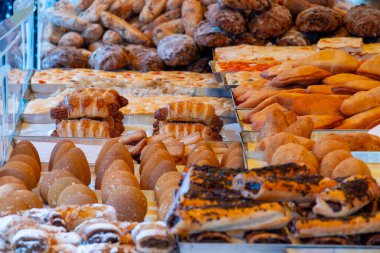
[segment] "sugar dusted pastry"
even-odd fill
[[[160,199],[160,197],[163,193],[165,191],[169,188],[172,189],[176,187],[179,187],[179,183],[181,178],[181,174],[179,172],[175,171],[170,171],[172,172],[167,172],[160,176],[155,185],[154,192],[155,190],[156,199]]]
[[[102,181],[101,182],[102,198],[103,202],[106,202],[109,196],[112,192],[112,191],[116,189],[121,188],[124,186],[131,186],[140,189],[140,185],[137,179],[133,174],[128,171],[124,170],[118,170],[120,171],[115,171],[111,173],[105,173],[105,174]]]
[[[57,202],[60,195],[65,188],[74,184],[83,184],[80,180],[74,177],[64,177],[60,178],[51,185],[48,192],[48,204],[53,208],[57,206]]]
[[[66,170],[55,170],[46,174],[41,180],[39,188],[39,192],[41,196],[41,197],[45,203],[48,203],[48,192],[52,184],[60,178],[65,177],[75,177],[70,171]]]
[[[99,219],[91,219],[85,221],[76,227],[74,231],[80,235],[86,243],[90,244],[101,243],[116,243],[120,242],[121,232],[117,225],[115,222]]]
[[[22,212],[21,215],[24,218],[29,219],[41,225],[46,225],[60,227],[64,228],[66,227],[66,223],[61,213],[53,209],[47,208],[34,208]]]

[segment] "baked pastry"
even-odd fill
[[[358,74],[362,75],[379,80],[380,80],[380,74],[379,70],[375,67],[373,67],[380,63],[380,57],[379,55],[375,55],[366,61],[361,65],[360,66],[357,71]]]
[[[111,30],[108,30],[103,34],[102,39],[102,43],[105,44],[111,45],[112,44],[121,44],[123,42],[123,38],[116,32]],[[95,48],[94,52],[96,50]]]
[[[20,199],[16,199],[10,196],[9,196],[1,199],[0,204],[0,215],[3,216],[20,212],[20,211],[29,209],[28,205],[22,200]]]
[[[147,136],[145,131],[144,130],[140,130],[138,131],[130,132],[125,135],[124,135],[118,139],[118,141],[126,146],[132,157],[136,157],[140,155],[143,148],[146,146],[147,142]]]
[[[331,174],[331,178],[343,178],[351,176],[359,175],[363,175],[371,177],[371,173],[368,166],[362,161],[356,158],[351,157],[344,160],[337,165],[334,169]]]
[[[284,87],[296,84],[306,86],[313,84],[317,84],[323,79],[332,75],[332,73],[328,71],[310,65],[308,66],[303,66],[297,67],[284,71],[274,78],[269,84],[275,87]]]
[[[342,135],[341,136],[342,140],[346,142],[347,142],[348,145],[351,151],[379,151],[380,149],[380,140],[378,136],[373,135],[366,133],[347,133]]]
[[[144,195],[140,190],[135,187],[131,186],[123,186],[111,192],[105,204],[109,205],[115,208],[117,215],[117,220],[122,221],[136,221],[140,222],[143,221],[145,216],[147,212],[147,201]]]
[[[64,140],[59,140],[54,147],[51,153],[49,160],[49,168],[48,166],[49,171],[51,171],[55,163],[60,159],[62,155],[70,149],[75,147],[75,144],[70,140],[62,139]]]
[[[181,66],[188,65],[196,59],[197,55],[197,47],[194,40],[190,37],[186,35],[178,34],[173,34],[175,35],[170,35],[161,40],[160,41],[157,46],[157,50],[158,54],[165,64],[169,66]]]
[[[339,115],[305,115],[303,116],[298,116],[297,119],[300,119],[308,117],[308,118],[312,119],[314,125],[314,129],[331,129],[336,127],[340,125],[344,119],[345,118]]]
[[[28,209],[37,208],[43,208],[43,203],[39,196],[35,193],[31,191],[29,191],[25,189],[20,189],[22,190],[17,190],[11,193],[12,198],[23,201],[26,205],[27,205]]]
[[[302,11],[315,6],[310,2],[312,1],[304,0],[283,0],[283,6],[287,8],[291,13],[294,17],[297,17]]]
[[[268,39],[272,38],[277,37],[283,34],[291,27],[292,21],[292,17],[290,11],[286,8],[277,4],[273,4],[271,8],[267,11],[259,14],[252,12],[248,25],[250,30],[255,37],[262,39]]]
[[[352,7],[345,16],[344,21],[344,25],[348,32],[356,36],[363,37],[376,37],[380,36],[380,25],[379,23],[380,13],[379,9],[371,8],[365,5],[360,5]]]
[[[282,234],[280,229],[279,231],[248,231],[244,236],[244,238],[248,244],[256,244],[260,243],[267,244],[288,244],[291,242],[283,232]]]
[[[96,194],[89,187],[82,184],[72,184],[64,189],[60,194],[57,200],[57,205],[58,207],[68,205],[80,205],[93,204],[98,203],[98,200]]]
[[[185,31],[183,19],[179,18],[178,19],[172,20],[161,24],[153,29],[152,34],[153,40],[156,45],[164,38],[170,35],[177,34],[183,34]]]
[[[97,48],[91,55],[89,62],[91,68],[96,69],[100,69],[109,71],[111,70],[115,70],[123,68],[129,64],[130,60],[126,51],[125,48],[117,45],[104,45],[104,46]]]
[[[73,32],[67,32],[69,33],[65,33],[60,39],[58,43],[58,46],[62,46],[80,48],[84,43],[84,39],[79,33]]]
[[[244,168],[245,166],[243,154],[243,149],[241,145],[241,143],[232,143],[224,154],[221,161],[221,166],[227,168],[231,168],[235,169]]]
[[[38,183],[36,179],[35,173],[32,168],[27,163],[18,161],[12,161],[5,164],[0,171],[0,177],[5,176],[12,176],[17,178],[24,182],[27,188],[27,189],[32,190],[37,184]]]
[[[83,184],[80,180],[74,177],[64,177],[57,179],[49,188],[47,197],[47,201],[50,206],[51,207],[55,208],[57,206],[57,202],[60,195],[63,190],[69,186],[76,184]]]
[[[341,13],[336,10],[327,7],[321,6],[316,6],[307,9],[303,11],[297,16],[296,23],[298,30],[304,33],[330,33],[336,30],[341,26],[342,22],[342,17]]]
[[[358,176],[353,176],[346,179],[337,186],[333,188],[327,189],[316,196],[316,204],[313,208],[313,213],[327,217],[345,217],[354,214],[372,201],[376,201],[378,194],[378,187],[376,182],[373,178],[357,175]]]
[[[24,182],[18,178],[13,176],[3,176],[1,177],[0,178],[0,187],[6,184],[18,184],[23,185],[26,189],[26,186]]]
[[[88,45],[97,41],[101,38],[104,32],[103,26],[102,26],[99,24],[90,24],[81,34],[82,38],[83,36],[84,42],[84,43]]]
[[[118,226],[114,222],[106,220],[100,219],[91,219],[85,221],[76,227],[74,231],[83,239],[83,241],[89,244],[102,243],[119,243],[121,239],[121,232]]]
[[[186,35],[193,38],[195,30],[203,18],[203,13],[202,4],[200,0],[184,0],[182,1],[181,14],[185,31]]]
[[[164,64],[163,62],[157,53],[157,50],[152,48],[148,48],[143,46],[137,45],[129,45],[125,48],[127,53],[129,61],[131,62],[129,64],[133,70],[141,71],[145,72],[152,71],[156,71],[163,70],[164,68]]]
[[[48,173],[43,177],[42,177],[39,188],[39,192],[41,197],[45,203],[48,203],[48,193],[50,188],[52,184],[60,178],[67,177],[74,177],[74,175],[68,170],[53,170]]]
[[[168,189],[173,189],[177,187],[178,189],[180,183],[181,175],[178,171],[172,171],[162,174],[156,182],[154,189],[155,195],[157,200],[158,199],[159,200],[162,194]]]
[[[215,114],[215,110],[213,106],[203,103],[199,103],[187,101],[182,101],[168,104],[165,108],[161,108],[154,113],[154,118],[158,120],[163,120],[171,122],[189,122],[202,123],[210,127],[216,132],[220,132],[223,126],[223,121]]]
[[[246,10],[251,10],[257,12],[262,12],[267,10],[271,8],[272,4],[273,3],[269,0],[250,0],[244,1],[226,0],[218,0],[218,3],[222,5],[233,9]]]
[[[35,159],[38,163],[40,167],[41,165],[40,158],[37,150],[32,143],[26,140],[22,140],[22,141],[17,142],[16,146],[14,147],[10,156],[11,157],[16,155],[19,154],[29,155],[35,158]]]
[[[224,232],[210,231],[206,231],[204,232],[192,234],[189,236],[189,240],[190,242],[199,243],[232,243],[232,239],[228,234]]]
[[[269,111],[269,114],[264,123],[260,131],[260,134],[258,138],[260,142],[261,141],[265,138],[269,137],[281,132],[289,126],[290,124],[288,121],[286,116],[281,110],[277,108],[272,108],[274,109]]]
[[[266,41],[261,39],[259,39],[253,36],[253,34],[249,32],[247,32],[237,35],[234,41],[234,44],[237,45],[251,45],[260,46],[264,46],[266,45]]]
[[[314,123],[312,119],[310,118],[304,117],[306,118],[297,118],[297,121],[294,122],[284,129],[282,131],[293,135],[310,139],[314,128]]]
[[[89,61],[91,52],[84,49],[79,49],[71,47],[55,47],[43,58],[41,64],[42,68],[46,69],[51,68],[87,68],[89,65]]]
[[[311,44],[310,40],[300,32],[294,27],[290,29],[279,38],[278,39],[276,43],[277,46],[306,46],[310,44]],[[307,0],[302,0],[305,1]]]
[[[286,178],[266,177],[268,178],[253,177],[245,178],[244,182],[240,177],[234,179],[233,184],[233,189],[238,190],[244,197],[251,198],[258,201],[289,201],[302,203],[303,202],[314,202],[317,195],[326,189],[337,185],[336,181],[330,179],[317,176],[311,177],[297,177],[293,179]]]
[[[216,26],[213,26],[210,22],[206,21],[202,21],[197,27],[195,32],[194,35],[194,39],[198,46],[205,47],[220,47],[227,46],[231,44],[232,40],[225,31],[224,31],[220,28]]]
[[[343,102],[340,109],[343,114],[347,116],[353,116],[353,115],[361,113],[380,106],[380,87],[379,87],[366,91],[358,92],[351,97],[343,101]]]
[[[326,177],[330,177],[331,179],[331,175],[336,166],[341,162],[346,159],[352,157],[351,152],[346,150],[341,149],[337,149],[337,150],[332,151],[325,155],[322,160],[320,166],[320,175]]]
[[[205,16],[212,26],[215,26],[220,28],[225,32],[233,35],[237,35],[242,33],[246,31],[246,23],[244,18],[242,14],[238,11],[228,8],[222,6],[218,4],[213,4],[208,6],[208,10],[205,14]]]
[[[0,186],[0,199],[6,197],[7,197],[12,193],[19,190],[25,190],[27,189],[25,185],[26,184],[12,183],[8,183],[6,184],[2,184],[4,185]]]
[[[336,129],[370,129],[375,126],[379,124],[380,107],[376,107],[376,108],[366,111],[363,112],[355,115],[342,121],[342,124],[335,128]]]
[[[140,190],[140,185],[138,181],[135,176],[131,173],[125,170],[120,170],[118,171],[114,171],[111,173],[106,173],[106,174],[101,182],[102,197],[102,201],[105,203],[112,192],[116,189],[122,188],[122,186],[130,186],[135,187]]]
[[[21,154],[11,156],[8,160],[8,162],[14,161],[18,161],[23,162],[29,165],[33,170],[37,183],[40,180],[41,168],[37,160],[33,157],[29,155]]]
[[[134,172],[132,168],[131,170],[128,165],[125,161],[119,159],[115,160],[107,167],[105,172],[103,173],[99,172],[96,176],[95,185],[99,187],[100,189],[102,180],[106,175],[111,174],[115,172],[120,170],[123,171],[123,170],[128,172],[132,174],[132,176]],[[100,187],[99,186],[100,184]]]
[[[140,164],[140,169],[139,167],[140,172],[142,171],[142,167],[141,164],[148,161],[154,154],[157,150],[159,150],[168,151],[165,145],[161,141],[157,140],[149,143],[143,149],[140,156],[141,163]]]
[[[171,251],[174,247],[175,240],[172,234],[170,234],[167,228],[163,222],[144,222],[138,224],[132,231],[132,236],[138,251],[143,253],[156,252],[158,253]]]
[[[189,157],[188,155],[186,166],[189,168],[195,165],[199,165],[199,166],[203,165],[207,165],[211,166],[220,167],[220,163],[216,155],[210,145],[206,142],[199,142],[199,143],[195,145],[193,149],[190,152]]]

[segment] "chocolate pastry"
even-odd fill
[[[91,55],[89,62],[91,68],[96,69],[107,70],[115,70],[120,69],[125,67],[129,64],[130,60],[128,55],[124,47],[117,45],[105,45],[105,46],[97,48]]]
[[[337,11],[333,9],[327,7],[321,6],[317,6],[315,7],[309,8],[305,10],[299,14],[296,20],[296,25],[299,30],[304,33],[330,33],[336,30],[341,26],[342,22],[342,15]]]
[[[156,71],[163,70],[164,68],[164,63],[161,59],[157,53],[157,50],[153,48],[149,48],[139,45],[128,45],[126,48],[127,54],[130,61],[129,66],[134,70],[146,72],[151,71]]]
[[[47,225],[66,228],[66,223],[62,215],[57,211],[53,209],[49,208],[34,208],[22,212],[22,217],[33,220],[35,222],[42,225]]]
[[[248,24],[250,30],[255,37],[262,39],[268,39],[277,37],[285,33],[291,26],[292,22],[292,18],[291,14],[288,9],[282,6],[278,5],[273,5],[272,8],[265,12],[257,14],[253,12],[250,17],[250,20]]]
[[[222,6],[218,4],[213,4],[208,6],[208,10],[205,14],[205,16],[212,26],[220,27],[223,31],[233,35],[237,35],[242,33],[246,31],[246,24],[245,20],[243,16],[240,12],[233,9],[227,8]]]
[[[279,38],[278,39],[276,45],[281,46],[306,46],[311,44],[311,42],[300,32],[294,27],[293,28],[287,31],[284,35]]]
[[[208,232],[203,232],[195,234],[191,234],[189,237],[190,242],[199,243],[232,243],[232,239],[227,233],[223,232],[211,231],[206,231]]]
[[[85,221],[76,227],[74,231],[80,235],[86,243],[90,244],[101,243],[118,243],[120,240],[121,232],[117,225],[113,222],[101,219],[91,219]]]
[[[371,8],[365,5],[359,5],[350,9],[347,13],[344,19],[344,24],[348,32],[356,36],[365,37],[380,37],[380,10],[373,8]]]
[[[266,41],[261,39],[259,39],[253,36],[253,34],[249,32],[245,32],[245,33],[240,34],[235,38],[234,43],[236,45],[243,45],[245,44],[259,46],[264,46],[266,45]]]
[[[132,236],[136,245],[136,249],[140,252],[169,252],[173,249],[174,245],[174,237],[169,232],[167,228],[163,222],[144,222],[137,225],[132,231]]]
[[[91,54],[91,52],[84,49],[79,49],[71,47],[64,47],[58,46],[51,50],[43,59],[41,64],[42,68],[86,68],[89,66],[89,61]]]
[[[291,13],[294,17],[297,17],[299,13],[300,13],[305,10],[314,6],[310,1],[306,0],[284,0],[283,2],[283,6],[287,8]]]
[[[233,9],[246,10],[251,10],[255,12],[262,12],[267,10],[271,8],[272,4],[272,0],[218,0],[217,2],[222,5]]]
[[[202,21],[198,26],[194,34],[194,38],[196,42],[199,46],[206,47],[218,47],[227,46],[231,44],[232,43],[232,39],[222,30],[218,27],[217,26],[213,26],[210,22],[206,21]]]
[[[157,46],[157,51],[160,58],[164,61],[166,65],[171,66],[182,66],[187,65],[194,61],[197,57],[197,47],[195,41],[190,37],[186,35],[180,34],[174,34],[166,37],[161,40],[160,41]]]
[[[289,244],[290,242],[286,235],[284,235],[282,231],[248,231],[244,236],[245,239],[247,243],[254,244],[258,244],[262,243],[267,244]]]

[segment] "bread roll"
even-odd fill
[[[138,181],[135,176],[131,173],[127,171],[123,171],[119,170],[105,176],[102,181],[101,186],[102,194],[102,198],[103,202],[106,202],[111,192],[122,187],[123,186],[130,186],[135,187],[140,190],[140,185]]]
[[[320,168],[320,175],[324,177],[331,177],[332,172],[339,163],[348,158],[352,157],[351,152],[350,152],[346,150],[339,150],[339,149],[331,152],[324,156],[321,163]]]
[[[36,149],[32,143],[28,141],[24,140],[18,142],[14,148],[10,156],[13,156],[17,154],[23,154],[30,155],[36,159],[36,160],[39,164],[41,166],[40,158],[38,153]]]
[[[167,212],[168,212],[173,201],[173,199],[169,196],[163,200],[162,201],[159,207],[158,212],[158,219],[161,220],[166,220],[166,218]]]
[[[96,174],[98,169],[100,165],[103,160],[103,158],[113,145],[118,142],[118,138],[114,138],[110,139],[106,142],[103,145],[100,151],[96,160],[94,168],[95,174]]]
[[[371,173],[367,165],[362,161],[356,158],[351,157],[344,160],[337,165],[334,169],[331,174],[331,178],[343,178],[351,176],[359,175],[363,175],[370,176],[371,178]]]
[[[75,147],[75,145],[72,141],[64,139],[59,141],[58,141],[54,147],[51,153],[49,161],[49,171],[51,171],[55,162],[57,162],[62,155],[70,149]]]
[[[380,80],[380,71],[378,67],[380,63],[380,55],[375,55],[365,62],[358,68],[357,73],[372,78],[379,80]]]
[[[23,201],[10,196],[11,197],[7,197],[0,199],[0,213],[2,216],[10,214],[13,214],[23,210],[27,210],[28,209],[28,205]]]
[[[95,187],[100,189],[101,184],[102,180],[107,174],[117,172],[115,171],[122,170],[127,171],[133,174],[134,174],[134,172],[133,168],[131,169],[125,161],[121,160],[116,160],[114,161],[113,161],[103,174],[99,171],[98,170],[98,174],[96,176]]]
[[[80,184],[74,184],[65,188],[58,197],[57,204],[58,207],[68,205],[80,205],[93,204],[98,203],[98,200],[96,194],[87,186]]]
[[[118,221],[133,221],[142,222],[144,219],[147,212],[147,201],[145,196],[140,190],[135,187],[129,186],[123,186],[123,187],[115,190],[111,192],[105,204],[112,206],[116,209],[117,217]]]
[[[5,184],[1,186],[0,187],[0,199],[6,197],[13,195],[13,191],[14,192],[18,190],[26,190],[26,186],[24,184],[14,183],[7,183],[9,184]]]
[[[173,200],[174,196],[176,190],[179,189],[179,185],[175,186],[174,185],[169,187],[164,191],[163,191],[159,198],[158,197],[157,201],[159,207],[163,202],[165,202],[166,199],[169,198]]]
[[[53,170],[45,175],[42,179],[40,183],[39,189],[40,195],[45,203],[48,203],[48,193],[50,188],[52,184],[60,178],[67,177],[74,177],[74,176],[70,171],[66,170]]]
[[[148,156],[147,159],[142,160],[139,171],[140,171],[140,175],[142,174],[146,167],[152,168],[151,167],[158,164],[157,163],[157,162],[163,160],[168,160],[172,162],[173,163],[175,163],[173,158],[168,152],[168,151],[161,149],[157,149],[156,151],[151,153],[149,158]]]
[[[347,143],[345,142],[334,140],[330,140],[322,141],[320,140],[319,142],[318,140],[314,146],[313,151],[314,154],[320,162],[324,157],[324,156],[331,152],[335,150],[345,150],[349,152],[350,152],[350,149]]]
[[[166,172],[173,171],[177,171],[177,169],[175,163],[171,160],[163,160],[159,158],[156,159],[158,160],[151,160],[150,163],[145,166],[140,178],[140,181],[141,189],[146,190],[153,190],[156,183],[156,182],[160,176]]]
[[[380,85],[379,87],[366,91],[359,92],[355,94],[351,97],[343,101],[340,110],[344,115],[348,116],[352,116],[380,106]]]
[[[25,190],[18,190],[14,192],[13,191],[12,196],[13,198],[21,200],[28,206],[28,209],[37,208],[43,208],[43,203],[39,196],[35,193],[31,191]]]
[[[8,162],[14,161],[18,161],[23,162],[27,164],[32,168],[37,181],[38,183],[40,179],[41,169],[41,168],[39,164],[35,158],[29,155],[23,154],[18,154],[9,158]]]
[[[141,152],[140,159],[142,161],[147,160],[152,156],[153,152],[157,149],[167,150],[166,146],[160,141],[152,143],[150,143],[146,146],[145,146]]]
[[[3,167],[0,172],[0,177],[5,176],[13,176],[23,181],[28,189],[30,190],[34,188],[37,184],[36,175],[35,177],[34,172],[32,168],[27,164],[23,162],[17,161],[12,161],[7,163],[3,166]]]
[[[161,175],[157,181],[154,188],[156,199],[160,199],[161,194],[167,189],[172,187],[175,186],[179,187],[179,183],[181,179],[181,174],[177,171],[170,171],[172,172],[167,172]]]
[[[80,180],[74,177],[64,177],[60,178],[51,185],[48,192],[48,198],[47,198],[49,206],[54,208],[57,207],[57,201],[62,191],[69,186],[76,184],[83,184]]]
[[[1,186],[5,184],[12,183],[24,185],[26,189],[26,186],[24,182],[18,178],[17,177],[9,176],[3,176],[1,177],[0,178],[0,186]]]

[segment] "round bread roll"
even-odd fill
[[[331,177],[331,173],[339,163],[348,158],[352,157],[351,153],[349,151],[345,150],[334,150],[323,157],[320,167],[320,175],[324,177]]]
[[[0,177],[5,176],[13,176],[23,181],[28,189],[30,190],[34,188],[37,184],[36,175],[35,177],[34,172],[32,168],[27,164],[23,162],[17,161],[12,161],[7,163],[3,166],[3,167],[0,172]]]
[[[230,38],[226,32],[225,32],[220,28],[216,26],[214,26],[209,22],[205,20],[198,25],[194,34],[194,38],[196,42],[197,45],[203,47],[221,47],[230,45],[232,42],[232,38]]]
[[[160,176],[166,172],[173,171],[177,171],[176,165],[175,164],[173,160],[162,160],[162,159],[158,157],[156,161],[156,159],[152,159],[144,168],[140,177],[140,181],[141,189],[146,190],[153,190],[155,186],[156,182]]]
[[[103,160],[103,158],[108,152],[114,144],[118,142],[118,138],[113,138],[104,143],[101,149],[95,162],[94,170],[96,174],[99,167]]]
[[[22,190],[18,190],[12,193],[12,197],[16,199],[18,199],[24,202],[28,207],[28,209],[37,208],[43,208],[43,203],[42,201],[37,194],[31,191],[20,189]]]
[[[70,149],[67,153],[67,154],[71,154],[69,153],[75,154],[77,158],[81,165],[84,183],[84,184],[89,185],[91,182],[91,173],[89,164],[85,155],[83,151],[80,149],[76,147],[72,149]]]
[[[154,189],[156,197],[156,199],[159,199],[162,193],[163,192],[168,188],[172,187],[173,186],[179,186],[179,183],[181,179],[181,174],[177,171],[170,171],[172,172],[167,172],[160,176],[155,185]]]
[[[32,143],[28,141],[24,140],[18,142],[14,148],[10,156],[13,156],[17,154],[25,154],[34,157],[40,166],[41,168],[41,164],[39,155],[36,149]]]
[[[18,178],[11,176],[3,176],[1,177],[0,178],[0,186],[10,183],[21,184],[25,186],[26,189],[26,186],[24,182]]]
[[[150,157],[148,157],[143,161],[140,163],[139,171],[140,175],[142,174],[146,167],[149,167],[154,166],[155,163],[160,160],[168,160],[173,162],[174,164],[174,160],[173,158],[169,153],[168,151],[161,149],[156,149],[158,150],[154,150],[151,154]]]
[[[50,172],[53,168],[54,163],[58,161],[60,157],[70,149],[75,147],[75,145],[72,141],[64,139],[59,141],[58,141],[54,147],[51,153],[49,161],[49,165],[48,167]]]
[[[146,160],[149,160],[150,158],[153,154],[155,152],[158,150],[163,150],[168,151],[165,145],[161,141],[157,141],[159,142],[156,142],[149,144],[143,148],[140,155],[140,159],[142,162]]]
[[[24,184],[14,183],[7,183],[9,184],[5,184],[1,186],[0,187],[0,199],[12,195],[11,193],[12,193],[18,190],[26,190],[26,186]]]
[[[168,198],[173,199],[175,194],[174,194],[176,190],[180,189],[179,188],[178,184],[177,186],[171,186],[167,188],[166,189],[166,190],[162,192],[162,193],[157,200],[158,200],[158,206],[159,206]]]
[[[60,178],[67,177],[75,177],[70,171],[66,170],[54,170],[44,175],[46,176],[42,177],[39,188],[40,195],[45,203],[48,203],[48,193],[50,188],[52,184]]]
[[[161,220],[166,220],[166,218],[167,212],[168,212],[173,201],[173,199],[169,196],[163,200],[159,206],[158,211],[158,219]]]
[[[169,66],[184,66],[189,64],[194,61],[197,57],[197,46],[194,40],[189,36],[182,34],[174,34],[166,37],[159,41],[157,46],[157,50],[158,54],[165,64]]]
[[[10,196],[11,197],[7,197],[0,199],[0,213],[3,217],[3,215],[13,214],[23,210],[27,210],[29,209],[27,204],[23,201]]]
[[[23,154],[19,154],[12,156],[8,161],[8,162],[15,161],[19,161],[23,162],[27,164],[32,168],[37,181],[38,183],[40,179],[41,169],[41,168],[39,164],[35,159],[35,158],[29,155]]]
[[[358,5],[350,9],[345,16],[344,21],[345,26],[348,32],[356,36],[363,37],[380,37],[380,10],[363,5]]]
[[[237,10],[227,8],[217,4],[213,4],[208,6],[208,10],[205,15],[207,19],[212,25],[220,28],[224,31],[233,35],[237,35],[245,32],[246,28],[246,23],[244,18],[242,14]]]
[[[58,43],[58,46],[63,46],[80,48],[84,43],[84,39],[83,38],[79,33],[73,32],[68,32],[61,37]]]
[[[105,204],[112,206],[116,209],[117,217],[118,221],[131,221],[142,222],[144,219],[147,212],[147,200],[142,191],[132,186],[124,186],[111,192]]]
[[[112,172],[114,173],[109,173],[103,177],[103,179],[101,183],[102,197],[103,203],[106,202],[109,196],[112,191],[121,187],[122,186],[132,186],[138,188],[136,189],[140,189],[140,185],[138,181],[135,176],[131,173],[127,171],[124,171],[121,170],[117,171]]]
[[[60,195],[65,188],[74,184],[83,184],[80,180],[74,177],[64,177],[60,178],[51,185],[48,191],[48,198],[47,198],[49,206],[54,208],[57,207],[57,202]]]
[[[201,161],[207,161],[207,163],[205,164],[212,166],[220,167],[220,163],[217,157],[213,151],[211,150],[205,150],[199,153],[198,152],[193,155],[192,156],[192,160],[187,162],[187,166],[190,167],[193,165],[201,165],[200,162]]]
[[[367,165],[362,161],[356,158],[351,157],[344,160],[337,165],[334,169],[331,174],[331,178],[335,179],[338,178],[343,178],[352,176],[357,175],[366,175],[371,177],[372,176],[370,171]]]
[[[72,184],[64,189],[59,196],[57,202],[57,207],[68,205],[80,205],[93,204],[98,203],[98,200],[96,195],[95,192],[91,190],[88,186],[81,184]]]
[[[99,171],[98,172],[96,175],[95,186],[96,189],[100,189],[102,180],[105,176],[105,175],[109,173],[113,173],[116,171],[120,170],[124,170],[134,174],[133,171],[128,165],[125,161],[121,160],[115,160],[110,164],[108,168],[106,168],[105,172]]]
[[[331,152],[335,150],[345,150],[349,152],[350,152],[350,149],[347,143],[345,142],[333,140],[329,140],[325,141],[317,141],[313,148],[313,152],[314,154],[320,162],[324,157],[324,156]]]
[[[330,33],[336,30],[341,26],[342,22],[342,15],[337,10],[330,8],[322,6],[316,6],[307,9],[303,11],[297,16],[296,23],[298,30],[304,33]]]

